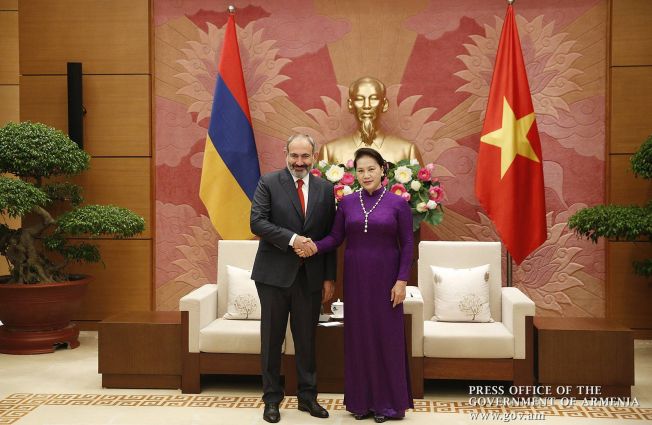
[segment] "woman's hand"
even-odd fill
[[[393,304],[392,307],[394,308],[399,304],[403,303],[406,296],[406,288],[407,282],[402,280],[397,280],[391,291],[391,300]]]
[[[314,242],[309,238],[300,236],[295,239],[293,246],[294,251],[298,256],[302,258],[306,258],[311,256],[317,253],[317,248]]]

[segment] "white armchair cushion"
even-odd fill
[[[489,290],[490,264],[469,268],[451,268],[435,266],[431,266],[434,285],[434,315],[431,320],[435,321],[458,322],[493,322],[490,311],[489,300]]]
[[[514,358],[514,338],[511,332],[500,322],[471,324],[467,323],[444,322],[424,321],[424,357],[437,358]]]
[[[412,339],[412,357],[423,357],[423,299],[421,293],[417,287],[411,286],[406,286],[406,297],[403,304],[404,312],[405,315],[410,314],[412,315],[412,323],[411,327]]]
[[[522,359],[526,358],[525,316],[535,316],[536,308],[535,303],[521,291],[517,288],[513,287],[503,287],[502,293],[503,323],[514,336],[515,344],[515,348],[514,359]]]
[[[261,307],[259,298],[254,281],[250,279],[251,274],[251,270],[246,270],[233,266],[227,265],[227,311],[223,317],[224,319],[237,320],[261,320]]]
[[[502,281],[501,276],[501,242],[438,241],[420,241],[419,246],[419,258],[418,285],[423,297],[424,305],[424,320],[429,321],[434,314],[434,287],[431,266],[449,267],[458,269],[475,267],[489,263],[491,271],[489,280],[490,296],[489,294],[491,318],[498,322],[502,321],[501,296]]]
[[[200,329],[206,326],[216,319],[218,298],[217,296],[218,290],[218,285],[214,284],[206,284],[194,290],[180,299],[179,304],[180,311],[188,311],[189,319],[189,348],[189,352],[195,353],[199,352]]]
[[[261,344],[260,335],[260,322],[251,320],[233,320],[217,319],[204,328],[200,330],[200,348],[201,352],[220,353],[260,354],[260,348]]]

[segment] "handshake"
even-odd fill
[[[309,238],[302,236],[297,236],[294,241],[293,246],[294,251],[298,256],[302,258],[306,258],[316,254],[318,250],[314,242]]]

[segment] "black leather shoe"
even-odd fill
[[[382,415],[374,415],[374,421],[377,423],[382,423],[386,421],[387,421],[387,417]]]
[[[265,403],[263,418],[266,422],[272,423],[276,423],[280,421],[279,403],[269,402],[271,403]]]
[[[319,418],[328,418],[329,416],[328,411],[318,404],[316,400],[304,400],[298,399],[298,410],[305,411],[309,412],[311,416]]]
[[[355,414],[353,415],[356,420],[362,420],[368,418],[372,415],[372,412],[368,412],[364,414]]]

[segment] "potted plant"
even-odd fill
[[[582,209],[569,218],[569,228],[574,230],[576,234],[587,238],[595,242],[601,237],[620,239],[630,241],[641,239],[650,241],[652,237],[652,201],[648,201],[646,205],[642,206],[600,205]],[[637,152],[631,157],[630,162],[635,176],[647,179],[652,179],[652,134],[641,146]],[[652,259],[646,259],[641,261],[634,261],[633,265],[635,273],[646,278],[652,277]]]
[[[8,260],[10,275],[0,277],[0,352],[18,354],[51,352],[56,344],[67,343],[72,349],[79,345],[77,326],[69,323],[80,304],[90,277],[70,273],[68,265],[78,262],[101,262],[98,247],[88,242],[88,238],[103,237],[125,238],[140,234],[144,229],[144,219],[128,209],[115,206],[84,205],[80,187],[65,180],[88,169],[90,156],[62,132],[40,123],[23,122],[8,124],[0,129],[0,213],[6,216],[22,219],[20,228],[12,229],[0,221],[0,254]]]

